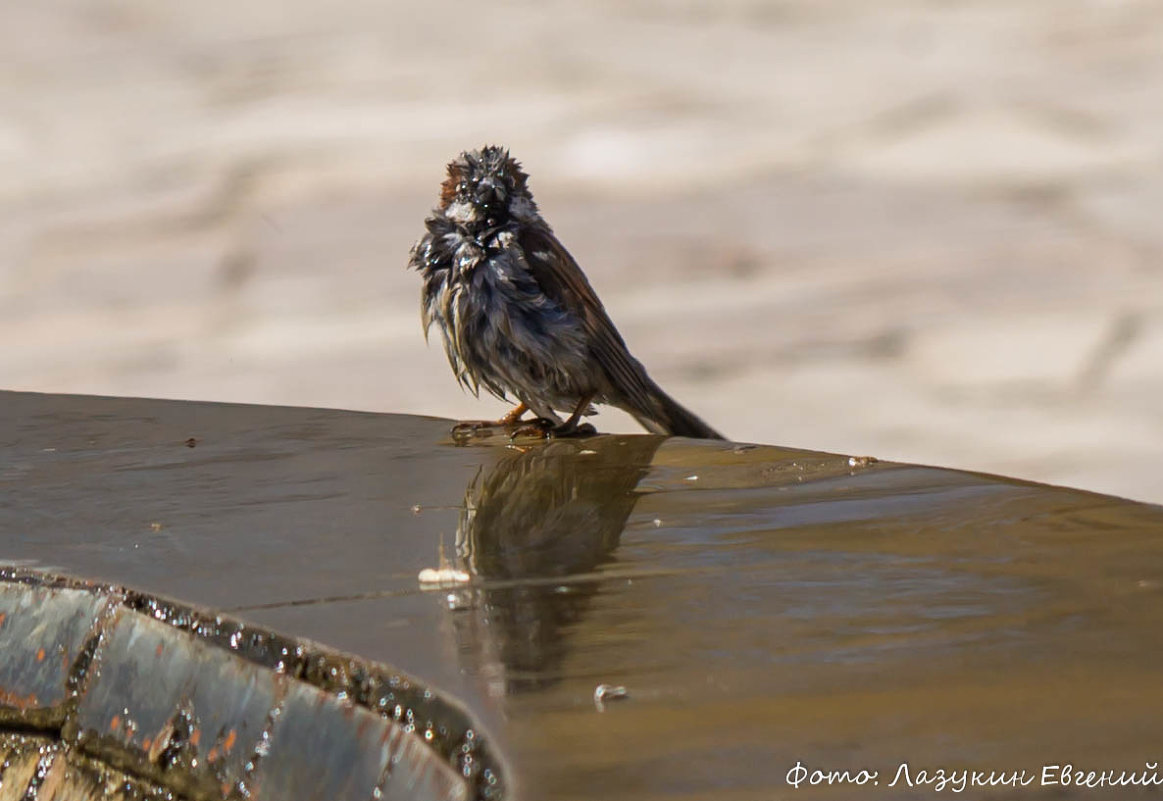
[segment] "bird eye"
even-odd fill
[[[456,193],[462,196],[467,194],[468,190],[468,184],[464,181],[460,181],[456,186]]]

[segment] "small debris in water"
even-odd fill
[[[854,456],[848,458],[848,463],[850,467],[865,467],[878,462],[878,458],[873,456]]]
[[[418,504],[414,504],[416,505],[412,505],[410,509],[413,514],[416,515],[420,514],[422,511],[422,506]]]
[[[446,588],[469,582],[471,578],[467,572],[454,568],[445,556],[443,542],[438,545],[438,568],[426,568],[420,571],[418,577],[421,588],[426,590]]]
[[[150,527],[153,532],[159,532],[163,529],[163,525],[159,522],[155,521],[150,523]]]
[[[662,522],[660,518],[656,518],[652,521],[655,528],[658,528],[662,526]]]
[[[470,581],[469,573],[450,567],[435,569],[429,568],[422,569],[417,576],[422,589],[439,589],[466,583]]]
[[[685,481],[697,481],[699,477],[697,476],[699,475],[691,475],[686,477]]]
[[[753,449],[755,449],[759,446],[752,444],[740,444],[742,445],[737,445],[732,448],[732,453],[740,454]]]
[[[626,686],[603,684],[599,684],[595,689],[593,697],[595,705],[599,712],[604,710],[604,701],[621,700],[628,698],[629,694]]]
[[[579,455],[596,455],[597,451],[590,449],[584,449],[579,451]]]
[[[190,437],[186,439],[184,444],[189,448],[193,448],[197,446],[198,440],[194,437]]]

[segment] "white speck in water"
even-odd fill
[[[656,518],[652,520],[654,527],[657,528],[661,527],[662,523],[661,519],[657,518]]]
[[[697,481],[699,477],[697,476],[699,475],[691,475],[686,477],[685,481]]]
[[[604,711],[604,704],[606,701],[619,700],[628,698],[629,693],[626,687],[606,684],[599,684],[595,689],[593,696],[595,705],[599,711]]]
[[[461,611],[471,608],[471,601],[469,595],[465,592],[452,592],[447,594],[445,599],[447,608],[451,611]]]

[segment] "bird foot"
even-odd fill
[[[546,439],[589,436],[597,433],[594,426],[587,423],[579,425],[575,422],[569,421],[562,423],[546,418],[537,418],[513,430],[510,434],[510,442],[519,437],[534,437]]]
[[[553,430],[558,427],[558,423],[548,418],[536,418],[530,421],[525,421],[519,426],[512,429],[509,435],[510,441],[514,440],[519,437],[549,438]]]

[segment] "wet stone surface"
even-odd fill
[[[66,737],[78,741],[85,750],[128,763],[139,774],[160,778],[171,774],[179,788],[203,796],[246,787],[256,751],[267,730],[267,719],[285,691],[277,674],[239,659],[231,652],[178,632],[166,623],[122,609],[105,629],[104,637],[79,704],[74,730],[66,730]]]
[[[111,603],[109,596],[103,593],[71,588],[0,584],[0,696],[0,723],[12,725],[60,726],[66,717],[65,702],[69,698],[72,669]]]
[[[57,745],[53,739],[45,736],[23,735],[5,732],[0,734],[0,753],[3,757],[3,772],[0,776],[0,799],[21,799],[28,788],[38,782],[55,756]]]
[[[277,745],[262,760],[255,782],[255,790],[264,797],[308,801],[312,799],[427,798],[468,799],[469,788],[448,767],[423,758],[425,748],[414,729],[362,708],[336,703],[331,695],[299,683],[290,686],[271,730],[271,740]]]
[[[339,796],[374,781],[385,798],[444,793],[463,775],[470,797],[775,799],[791,793],[787,778],[798,764],[817,770],[874,771],[878,798],[915,798],[932,790],[891,783],[905,763],[914,775],[938,768],[1022,772],[1035,778],[998,791],[1026,799],[1095,798],[1095,789],[1042,783],[1046,765],[1142,774],[1163,740],[1158,654],[1163,651],[1163,508],[1062,488],[873,459],[744,444],[601,435],[552,443],[486,438],[458,448],[448,440],[449,420],[285,408],[0,393],[2,559],[133,587],[119,607],[122,617],[165,626],[192,648],[230,652],[246,663],[238,671],[267,671],[275,691],[269,747],[250,776],[257,792],[293,752],[350,766],[347,774],[320,769],[298,784],[281,767],[269,787]],[[210,716],[158,680],[157,692],[166,698],[150,727],[172,722],[187,743]],[[448,588],[421,589],[420,570],[448,566],[469,578]],[[813,799],[853,799],[849,785],[801,787]],[[1155,797],[1152,786],[1130,785],[1104,791],[1119,799]],[[314,743],[308,731],[338,731]]]
[[[167,789],[88,757],[78,751],[66,748],[50,737],[0,731],[0,801],[175,801],[178,797]]]
[[[0,569],[0,595],[7,635],[0,657],[0,693],[13,700],[0,717],[0,800],[45,801],[72,799],[352,799],[394,798],[459,800],[503,798],[500,768],[461,709],[415,680],[385,666],[267,632],[234,619],[137,592],[24,569]],[[271,642],[296,653],[298,660],[267,665]],[[51,661],[44,656],[46,643],[62,644]]]

